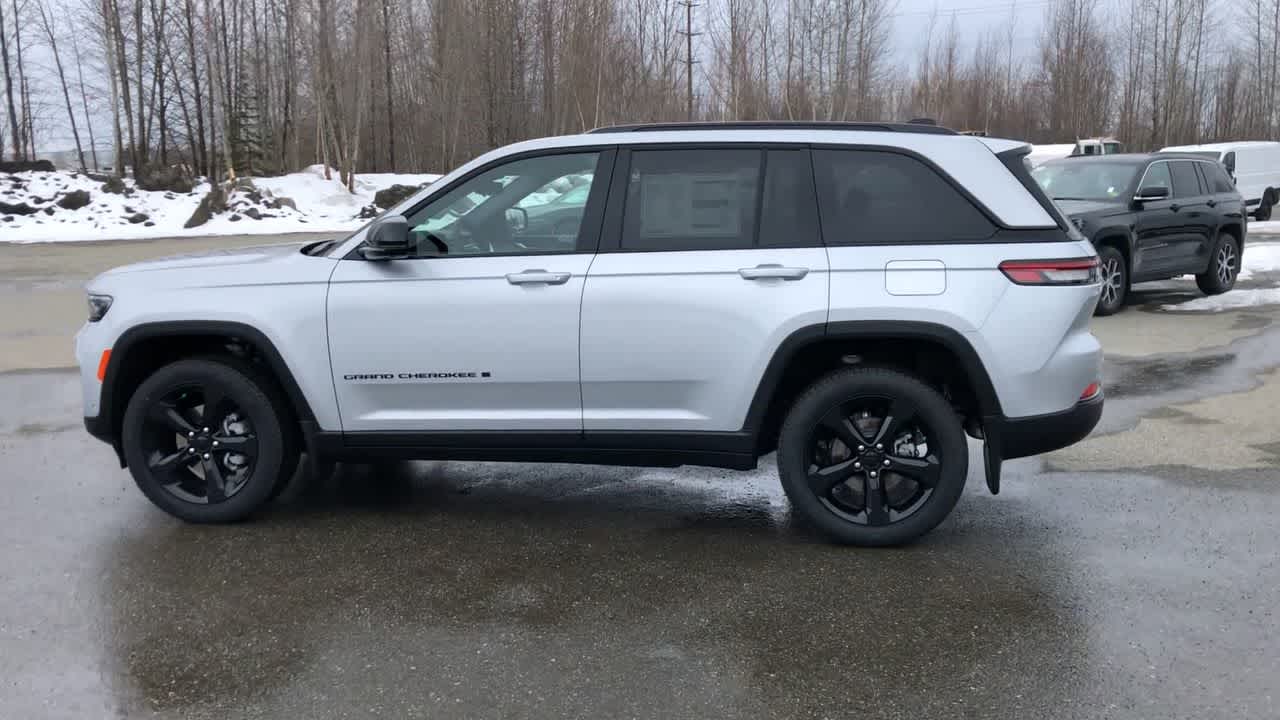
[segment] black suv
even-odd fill
[[[1201,290],[1210,295],[1229,291],[1235,282],[1246,235],[1245,203],[1223,165],[1200,156],[1163,153],[1072,157],[1048,162],[1032,170],[1036,180],[1083,234],[1090,238],[1099,251],[1104,283],[1095,314],[1106,315],[1118,312],[1132,283],[1167,279],[1193,273]]]

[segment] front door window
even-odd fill
[[[407,217],[417,257],[499,255],[574,252],[600,154],[591,152],[526,158],[487,170],[467,180]]]

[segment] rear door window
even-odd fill
[[[763,152],[752,149],[691,149],[687,150],[637,150],[632,152],[623,217],[621,249],[625,251],[661,251],[739,249],[755,246],[757,208]]]
[[[1175,161],[1169,163],[1173,182],[1173,196],[1181,198],[1197,196],[1203,194],[1201,189],[1199,180],[1192,161]]]
[[[974,241],[990,237],[996,230],[995,225],[970,201],[928,165],[908,155],[884,151],[816,149],[813,155],[823,238],[827,245],[884,244],[903,244]]]

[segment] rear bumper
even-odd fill
[[[1098,423],[1102,414],[1104,402],[1103,394],[1099,393],[1095,397],[1082,401],[1066,411],[1035,416],[1018,418],[990,418],[986,426],[988,442],[994,441],[1002,459],[1010,459],[1040,454],[1072,445],[1088,436]]]

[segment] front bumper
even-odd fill
[[[112,447],[116,454],[122,468],[126,467],[126,461],[118,438],[112,431],[109,418],[101,415],[97,416],[84,416],[84,424],[90,435]]]
[[[1037,416],[1014,418],[989,418],[986,426],[988,441],[995,441],[999,455],[1003,460],[1035,455],[1063,448],[1076,443],[1088,436],[1098,423],[1102,414],[1104,402],[1103,394],[1099,392],[1096,396],[1079,402],[1069,410]]]

